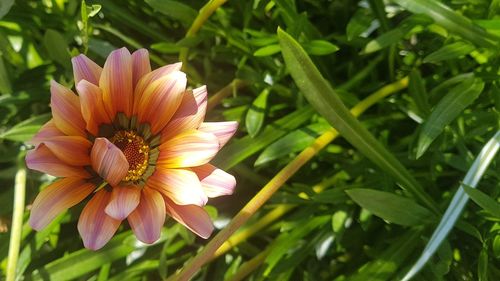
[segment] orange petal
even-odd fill
[[[57,128],[67,135],[86,137],[85,127],[85,123],[80,110],[80,102],[78,96],[68,89],[51,79],[51,85],[50,89],[51,93],[51,104],[53,119]]]
[[[141,191],[140,187],[134,186],[113,186],[111,198],[108,204],[105,209],[106,214],[118,220],[122,220],[126,218],[138,205],[140,200]]]
[[[33,145],[37,145],[46,140],[56,136],[64,136],[64,133],[59,130],[56,126],[53,120],[53,118],[46,123],[42,126],[38,133],[36,133],[34,137],[29,141],[26,143]]]
[[[214,228],[211,220],[209,216],[205,210],[201,207],[196,205],[178,205],[173,202],[168,198],[164,198],[167,211],[168,214],[177,221],[185,226],[193,232],[202,238],[207,239],[212,233]]]
[[[115,186],[126,176],[129,168],[129,164],[123,152],[106,138],[97,138],[94,142],[92,149],[90,158],[92,167],[101,177],[107,181],[110,185]]]
[[[131,117],[133,99],[132,76],[132,58],[129,52],[125,47],[111,52],[106,61],[99,81],[99,86],[102,90],[104,105],[108,114],[112,118],[114,118],[117,112],[122,112]]]
[[[27,166],[31,169],[46,173],[56,177],[66,177],[85,178],[89,178],[90,174],[82,167],[68,165],[55,156],[46,146],[44,143],[38,145],[35,149],[28,151],[26,156],[26,160]]]
[[[76,136],[59,136],[48,139],[43,142],[57,158],[68,164],[76,166],[84,166],[90,164],[90,148],[92,144],[90,141],[82,137]]]
[[[176,168],[200,166],[207,163],[215,156],[219,149],[219,143],[216,137],[212,134],[202,132],[195,130],[189,130],[167,141],[160,145],[160,152],[157,164],[165,168]]]
[[[82,238],[85,247],[92,250],[97,250],[103,247],[112,237],[122,221],[114,219],[106,214],[104,210],[110,199],[111,193],[103,189],[102,189],[96,193],[83,209],[78,222],[78,230]]]
[[[224,195],[229,195],[233,193],[236,182],[235,178],[231,175],[222,170],[217,168],[210,164],[206,164],[201,166],[191,168],[197,175],[201,183],[203,189],[208,197],[212,198]]]
[[[155,81],[145,89],[139,101],[138,116],[138,122],[148,122],[151,126],[151,131],[154,135],[162,130],[174,114],[181,103],[183,95],[182,94],[185,90],[187,81],[186,76],[183,72],[176,71]]]
[[[214,134],[218,139],[221,147],[223,147],[236,132],[238,126],[238,122],[234,121],[230,121],[226,122],[204,122],[199,126],[198,130],[203,132],[210,133]]]
[[[176,204],[183,205],[188,205],[190,204],[202,206],[206,204],[208,199],[203,190],[200,181],[195,173],[192,171],[181,169],[164,169],[157,167],[157,168],[153,175],[149,179],[148,177],[147,185],[159,191],[163,195],[168,197],[173,200]]]
[[[147,243],[152,243],[156,241],[160,238],[162,226],[163,226],[166,217],[165,204],[163,198],[158,192],[146,186],[142,189],[142,194],[140,202],[136,209],[128,216],[128,221],[137,238],[141,241]]]
[[[103,99],[101,89],[97,86],[85,80],[83,80],[78,83],[76,87],[78,92],[80,96],[81,108],[82,115],[86,123],[86,129],[95,136],[97,136],[99,131],[99,125],[104,124],[108,124],[112,122],[106,111],[104,107]]]
[[[82,80],[86,80],[94,85],[98,85],[102,70],[102,68],[83,54],[81,54],[72,58],[72,62],[74,75],[75,85],[76,85]]]
[[[55,218],[59,214],[65,210],[77,204],[90,194],[95,188],[94,184],[89,183],[82,179],[76,178],[63,178],[53,183],[40,192],[33,203],[29,222],[32,228],[36,230],[41,230]]]
[[[145,49],[139,49],[132,54],[133,85],[134,89],[136,85],[140,78],[141,79],[146,74],[151,72],[151,68],[150,64],[149,55],[148,51]]]
[[[183,96],[183,98],[179,107],[168,124],[162,131],[162,140],[167,140],[180,133],[190,129],[197,129],[202,122],[206,114],[207,96],[206,86],[202,86],[192,91],[186,91]]]

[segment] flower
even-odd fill
[[[63,211],[90,197],[79,218],[78,229],[85,247],[94,250],[101,248],[110,240],[124,219],[128,221],[137,238],[146,243],[152,243],[158,240],[167,214],[201,237],[208,238],[214,229],[211,220],[203,207],[209,198],[232,194],[236,183],[234,177],[208,163],[233,135],[237,127],[237,122],[204,122],[207,102],[206,86],[186,91],[187,80],[180,63],[164,66],[152,71],[147,50],[141,49],[131,54],[125,47],[111,52],[102,68],[82,54],[72,59],[77,95],[71,90],[51,80],[51,108],[53,118],[45,124],[30,142],[35,148],[27,153],[26,160],[28,167],[60,178],[40,192],[33,203],[29,223],[34,230],[41,230]]]

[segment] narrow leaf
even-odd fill
[[[271,44],[273,45],[268,45],[260,48],[255,51],[253,55],[259,57],[269,56],[277,53],[280,52],[280,48],[279,44]]]
[[[500,218],[500,203],[499,203],[495,200],[478,189],[472,188],[466,185],[462,185],[462,187],[469,197],[477,204],[482,208],[498,218]]]
[[[426,56],[423,60],[424,63],[428,63],[430,62],[434,63],[439,62],[444,60],[448,60],[458,58],[468,54],[476,49],[473,45],[463,42],[454,42],[456,43],[449,44],[444,46],[432,53]]]

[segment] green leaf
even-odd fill
[[[484,82],[478,78],[470,78],[465,80],[450,90],[446,96],[442,98],[422,125],[416,149],[416,159],[423,155],[435,138],[441,134],[445,127],[451,123],[456,117],[480,95],[484,87]]]
[[[161,53],[168,54],[178,54],[181,48],[177,43],[173,42],[159,42],[161,43],[156,43],[151,45],[151,49],[155,50]]]
[[[355,38],[359,36],[369,28],[372,23],[374,18],[370,10],[363,8],[359,8],[354,15],[349,21],[347,25],[346,30],[347,39],[350,41]]]
[[[44,36],[43,40],[45,48],[50,58],[66,68],[71,70],[71,58],[68,45],[64,37],[58,32],[52,29],[47,29]]]
[[[449,44],[442,47],[436,51],[426,56],[423,60],[424,63],[428,63],[431,62],[435,63],[440,61],[453,59],[461,57],[470,53],[476,49],[473,45],[463,42],[454,42],[456,43]]]
[[[309,54],[318,56],[327,55],[331,54],[339,50],[338,46],[335,45],[327,41],[323,40],[312,40],[312,41],[305,43],[304,46],[305,51]]]
[[[14,0],[4,0],[0,1],[0,19],[4,17],[10,10],[13,4],[14,4]]]
[[[490,213],[494,216],[498,218],[500,218],[500,203],[499,203],[494,199],[484,193],[478,189],[472,188],[466,185],[462,185],[462,187],[469,197],[478,205],[482,208]]]
[[[414,69],[410,74],[409,79],[409,84],[408,88],[410,94],[413,98],[418,109],[420,113],[423,117],[427,116],[430,112],[430,106],[428,102],[428,96],[425,87],[424,83],[418,70]]]
[[[264,122],[265,115],[267,108],[267,102],[268,96],[270,92],[268,88],[263,90],[253,102],[248,111],[246,115],[245,123],[247,130],[249,134],[252,138],[256,136],[260,131]]]
[[[498,45],[499,38],[485,31],[485,30],[474,24],[467,18],[449,8],[449,7],[438,1],[432,0],[392,0],[412,13],[419,14],[424,14],[432,18],[435,22],[443,27],[447,30],[452,32],[470,41],[478,46],[494,48]]]
[[[156,10],[169,17],[173,19],[178,20],[187,26],[191,25],[191,24],[199,13],[196,10],[185,4],[181,2],[168,0],[146,0],[147,5],[148,4]]]
[[[12,92],[12,87],[10,81],[9,76],[5,67],[3,57],[0,53],[0,94],[4,95],[11,94]]]
[[[488,260],[488,250],[487,245],[483,245],[483,247],[479,255],[478,264],[478,281],[487,281],[489,280],[488,275],[488,267],[489,269]]]
[[[409,226],[420,225],[429,222],[429,217],[431,217],[432,213],[409,198],[387,192],[370,189],[357,188],[346,190],[346,193],[350,196],[352,200],[365,209],[379,217],[389,222],[402,225]]]
[[[292,37],[278,27],[278,36],[282,50],[283,57],[293,79],[306,98],[317,111],[346,139],[363,154],[399,181],[403,188],[411,192],[429,208],[437,212],[436,207],[432,200],[423,190],[423,189],[413,177],[395,157],[351,114],[327,81],[323,78],[321,74],[302,48]]]
[[[0,139],[7,139],[13,141],[18,141],[22,142],[30,140],[33,136],[40,129],[42,125],[50,119],[50,114],[44,114],[42,115],[36,116],[23,121],[15,125],[8,130],[0,134]]]
[[[268,45],[260,48],[256,50],[253,54],[255,56],[260,57],[269,56],[277,53],[280,52],[280,48],[279,44],[271,44],[273,45]]]

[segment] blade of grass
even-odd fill
[[[440,213],[437,208],[431,197],[426,194],[421,186],[405,167],[351,114],[330,85],[324,78],[300,45],[288,34],[279,28],[278,31],[278,36],[282,49],[283,57],[292,77],[305,97],[318,112],[333,126],[338,130],[340,134],[362,153],[399,182],[403,188],[410,192],[423,203],[428,208],[436,213]]]
[[[403,281],[409,280],[419,272],[439,247],[453,227],[458,219],[468,200],[469,196],[464,191],[463,186],[468,186],[472,188],[475,188],[498,151],[500,147],[500,131],[497,131],[495,135],[486,143],[468,171],[462,183],[453,198],[441,220],[430,239],[417,262],[410,269],[403,279]]]

